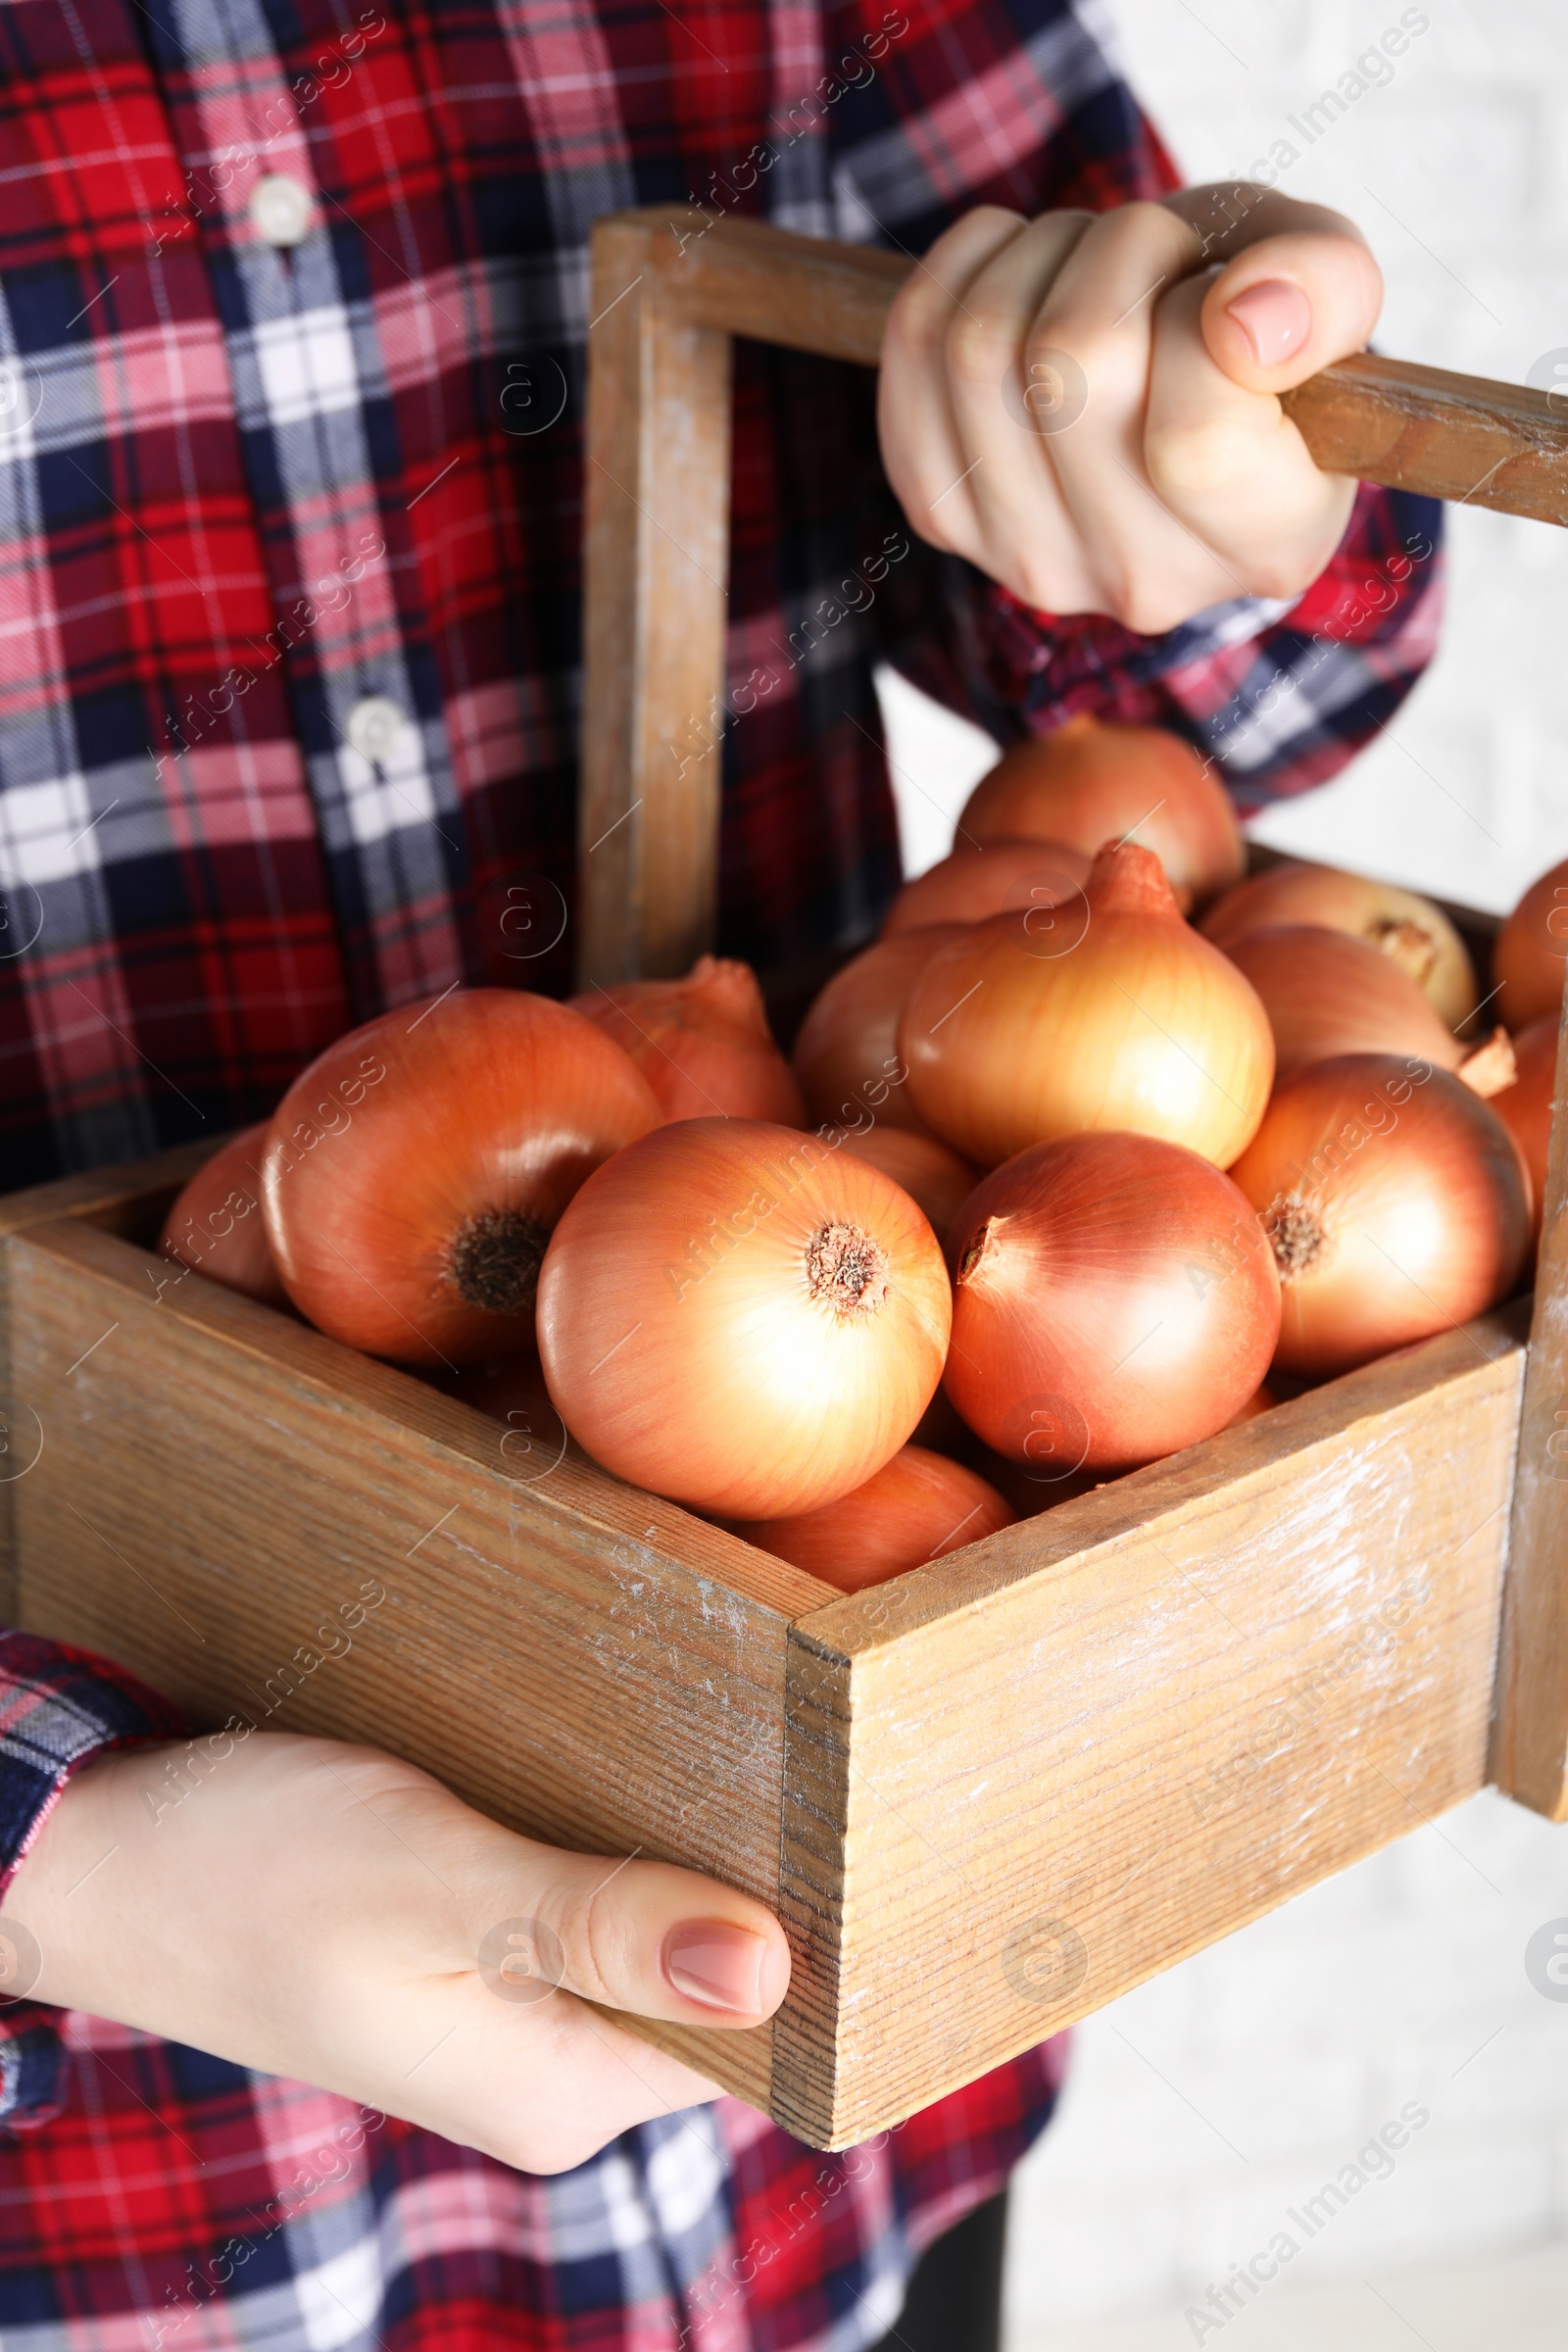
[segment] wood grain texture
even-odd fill
[[[1321,468],[1436,497],[1561,524],[1568,523],[1568,416],[1543,392],[1360,353],[1328,368],[1284,397],[1283,404]]]
[[[798,1941],[812,1951],[790,2011],[777,2022],[774,2114],[817,2144],[847,2145],[973,2077],[1470,1794],[1484,1784],[1501,1573],[1523,1356],[1516,1309],[1342,1380],[1256,1422],[867,1593],[835,1601],[791,1629],[782,1900]]]
[[[1491,1776],[1498,1787],[1553,1821],[1568,1819],[1568,1125],[1558,1108],[1553,1116],[1527,1370],[1523,1394],[1497,1682]],[[1558,1044],[1553,1104],[1561,1106],[1568,1082],[1568,1011],[1567,1006]]]
[[[682,973],[712,941],[716,912],[716,867],[724,668],[730,434],[730,338],[664,311],[645,233],[621,220],[603,224],[594,241],[585,481],[585,668],[579,825],[579,986]]]
[[[816,1581],[569,1457],[536,1483],[504,1450],[500,1424],[195,1275],[153,1303],[142,1250],[86,1223],[59,1222],[15,1235],[3,1246],[14,1383],[44,1431],[41,1458],[14,1488],[21,1567],[20,1623],[118,1658],[213,1727],[234,1712],[259,1725],[368,1741],[425,1766],[476,1806],[513,1827],[578,1850],[683,1860],[771,1903],[778,1874],[785,1640],[789,1620],[828,1596]],[[771,2033],[710,2034],[626,2021],[758,2104],[769,2097]],[[371,1579],[386,1591],[345,1656],[321,1660],[318,1628]]]

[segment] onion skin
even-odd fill
[[[1539,1241],[1543,1216],[1558,1043],[1559,1015],[1553,1010],[1521,1030],[1513,1040],[1517,1072],[1514,1085],[1490,1097],[1490,1106],[1510,1131],[1528,1169],[1532,1189],[1534,1236]]]
[[[1280,1286],[1271,1250],[1248,1200],[1225,1175],[1198,1155],[1154,1137],[1095,1133],[1034,1148],[993,1172],[972,1195],[949,1246],[956,1274],[953,1344],[944,1384],[966,1423],[997,1452],[1045,1471],[1104,1473],[1132,1468],[1198,1442],[1227,1425],[1259,1387],[1279,1335]]]
[[[1181,909],[1201,905],[1240,879],[1245,870],[1246,849],[1227,794],[1192,748],[1168,729],[1102,722],[1080,715],[1051,734],[1012,746],[980,781],[958,819],[957,838],[987,843],[1017,837],[1063,844],[1093,857],[1107,841],[1132,836],[1160,858]]]
[[[807,1014],[794,1047],[793,1065],[811,1120],[824,1125],[860,1126],[869,1115],[877,1124],[929,1133],[909,1099],[906,1071],[897,1050],[897,1028],[905,1001],[933,953],[959,934],[959,926],[935,926],[877,942],[848,962],[823,988]]]
[[[456,1366],[492,1359],[532,1345],[534,1278],[549,1231],[585,1177],[613,1152],[660,1124],[660,1104],[629,1057],[595,1026],[562,1004],[521,991],[478,989],[401,1008],[336,1041],[293,1084],[273,1119],[263,1173],[267,1228],[282,1280],[293,1301],[316,1326],[348,1345],[406,1363]]]
[[[857,1592],[973,1543],[1016,1521],[1017,1513],[984,1479],[957,1462],[914,1445],[906,1445],[864,1484],[819,1510],[789,1518],[731,1523],[731,1532],[846,1592]]]
[[[1076,936],[1039,932],[1034,915],[999,916],[966,928],[935,953],[912,988],[899,1025],[899,1052],[909,1066],[908,1089],[919,1115],[964,1156],[990,1167],[1038,1143],[1085,1131],[1128,1130],[1161,1137],[1226,1166],[1248,1144],[1263,1112],[1275,1067],[1273,1042],[1264,1008],[1236,966],[1183,921],[1154,855],[1132,844],[1102,850],[1092,869]]]
[[[261,1205],[261,1167],[270,1122],[259,1123],[234,1136],[209,1158],[184,1187],[170,1211],[160,1237],[160,1253],[232,1290],[271,1306],[286,1307],[289,1302],[269,1243]]]
[[[1076,897],[1086,883],[1092,860],[1086,853],[1064,845],[1034,841],[1000,840],[981,848],[961,848],[904,887],[885,919],[881,936],[888,939],[909,929],[928,928],[941,923],[972,923],[997,913],[1035,906],[1049,907]]]
[[[910,1437],[939,1382],[951,1325],[951,1294],[941,1252],[927,1222],[904,1191],[871,1165],[815,1138],[763,1123],[694,1119],[646,1136],[591,1176],[557,1225],[540,1276],[537,1334],[550,1396],[576,1441],[613,1475],[716,1515],[750,1520],[793,1516],[821,1507],[863,1484]]]
[[[1411,1057],[1350,1054],[1314,1064],[1278,1090],[1257,1137],[1231,1173],[1272,1236],[1282,1274],[1282,1315],[1276,1369],[1312,1378],[1335,1374],[1466,1321],[1508,1295],[1524,1263],[1531,1233],[1529,1180],[1515,1145],[1494,1110],[1453,1076]]]
[[[802,1127],[807,1114],[798,1082],[772,1038],[757,975],[747,963],[704,955],[684,979],[632,981],[585,992],[569,999],[570,1006],[592,1021],[625,1051],[650,1084],[666,1120],[725,1114]]]
[[[1225,952],[1260,997],[1272,1030],[1277,1056],[1277,1085],[1317,1061],[1348,1054],[1383,1053],[1417,1057],[1445,1070],[1456,1070],[1466,1054],[1416,982],[1377,949],[1346,933],[1314,925],[1287,925],[1246,934]]]
[[[1239,1410],[1233,1414],[1225,1426],[1229,1428],[1240,1426],[1273,1409],[1280,1400],[1266,1384],[1262,1384]]]
[[[1568,946],[1568,862],[1565,858],[1533,883],[1500,926],[1494,945],[1493,977],[1497,993],[1496,1011],[1514,1033],[1561,1005]]]
[[[945,1244],[953,1220],[980,1179],[980,1171],[937,1139],[904,1130],[877,1126],[859,1132],[844,1129],[829,1131],[825,1140],[877,1167],[909,1195],[931,1225],[939,1243]]]
[[[1320,925],[1357,938],[1385,955],[1423,990],[1446,1026],[1456,1033],[1476,1014],[1479,991],[1468,951],[1449,919],[1432,902],[1396,886],[1320,864],[1288,859],[1239,883],[1206,911],[1200,925],[1203,935],[1227,953],[1237,942],[1254,932],[1290,925]]]

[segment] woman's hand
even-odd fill
[[[104,1756],[69,1784],[6,1893],[0,1929],[20,1921],[43,1954],[32,1993],[343,2094],[535,2173],[574,2167],[634,2123],[718,2095],[716,2085],[588,2008],[587,2003],[708,2028],[759,2025],[783,1999],[791,1962],[781,1928],[761,1905],[683,1868],[561,1852],[493,1825],[421,1771],[376,1752],[317,1740],[256,1734],[187,1776],[186,1795],[165,1768],[187,1752],[146,1748]]]
[[[1060,211],[1031,220],[997,207],[969,213],[936,242],[896,298],[884,340],[878,410],[884,464],[912,528],[931,543],[966,557],[1029,605],[1052,612],[1107,612],[1140,633],[1160,634],[1209,605],[1243,595],[1296,598],[1324,567],[1347,526],[1356,483],[1317,469],[1276,396],[1367,342],[1382,304],[1381,272],[1352,224],[1334,213],[1250,186],[1226,185],[1099,215]]]

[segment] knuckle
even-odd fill
[[[1017,348],[1017,338],[996,312],[983,310],[960,313],[948,332],[947,357],[951,376],[959,384],[999,391],[1004,374],[1012,364]]]
[[[560,1905],[555,1925],[563,1946],[566,1976],[573,1989],[589,1999],[613,2006],[616,1999],[610,1973],[613,1955],[613,1940],[604,1906],[597,1902],[598,1889],[579,1889],[566,1894]]]

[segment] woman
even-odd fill
[[[376,1010],[468,981],[564,988],[570,935],[517,937],[517,893],[570,902],[587,236],[596,217],[634,202],[668,204],[677,243],[716,209],[922,254],[890,327],[880,379],[775,351],[739,355],[720,944],[765,965],[863,938],[898,883],[897,842],[869,669],[880,649],[1004,737],[1085,710],[1174,725],[1212,756],[1243,808],[1327,777],[1394,710],[1429,652],[1437,601],[1432,510],[1315,473],[1272,395],[1366,340],[1378,304],[1377,270],[1348,224],[1251,186],[1163,202],[1176,176],[1106,55],[1088,6],[812,7],[769,0],[678,15],[654,0],[387,0],[373,8],[17,0],[1,14],[0,524],[7,587],[0,712],[0,1048],[7,1182],[21,1184],[254,1119],[320,1045]],[[745,2028],[784,1995],[788,1949],[760,1906],[680,1870],[558,1853],[495,1828],[409,1766],[331,1743],[258,1733],[167,1801],[177,1713],[109,1664],[15,1634],[4,1641],[0,2070],[0,2325],[8,2346],[114,2342],[623,2347],[870,2345],[893,2324],[915,2252],[992,2193],[1052,2110],[1061,2054],[1049,2044],[863,2149],[821,2159],[585,2004]],[[842,581],[894,543],[908,548],[827,632],[803,625]]]

